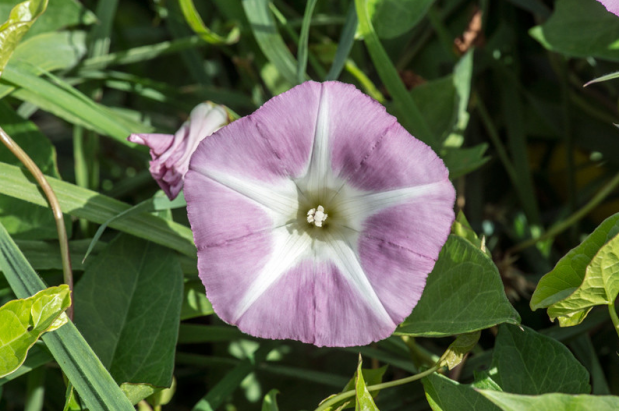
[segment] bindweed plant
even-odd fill
[[[441,0],[212,0],[125,0],[0,0],[0,155],[0,410],[618,410],[618,2],[605,0],[507,1]]]

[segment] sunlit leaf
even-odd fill
[[[53,333],[44,334],[42,338],[53,357],[58,363],[69,380],[75,387],[87,408],[91,410],[132,410],[133,408],[100,361],[77,330],[74,324],[70,320],[67,324]],[[26,298],[44,289],[45,285],[26,260],[2,225],[0,223],[0,268],[15,294],[18,298]]]
[[[185,282],[184,287],[184,296],[181,311],[181,320],[191,319],[197,317],[210,315],[214,313],[212,306],[206,296],[205,288],[201,281],[195,280],[190,280]]]
[[[365,382],[363,373],[362,372],[362,358],[360,354],[359,358],[357,370],[355,377],[355,411],[377,411],[379,410],[374,402],[373,397],[370,393]]]
[[[6,22],[0,25],[0,49],[2,52],[0,55],[0,74],[1,76],[13,52],[21,39],[30,28],[36,19],[46,10],[48,0],[28,0],[17,5],[12,9]]]
[[[532,310],[543,308],[548,308],[548,314],[552,321],[557,317],[561,326],[570,326],[581,323],[594,305],[607,305],[613,302],[618,293],[618,213],[605,220],[605,221],[577,247],[573,249],[559,261],[553,270],[541,278],[533,295],[530,304]]]
[[[66,284],[56,287],[51,287],[37,293],[33,296],[25,299],[18,299],[9,302],[0,308],[0,377],[4,377],[19,368],[26,358],[28,351],[41,335],[52,328],[56,329],[63,325],[54,325],[54,321],[71,305],[70,289]],[[65,316],[65,324],[67,319]]]
[[[480,331],[464,334],[457,336],[456,340],[449,346],[438,362],[439,366],[444,366],[451,370],[462,362],[465,357],[476,345],[480,337]]]
[[[233,27],[225,38],[215,33],[206,26],[195,7],[192,0],[180,0],[179,3],[184,16],[189,25],[195,33],[201,37],[205,41],[210,44],[217,45],[227,44],[227,45],[235,43],[239,40],[239,36],[240,32],[238,27]]]
[[[481,390],[478,392],[505,411],[618,411],[619,407],[619,398],[615,396],[573,395],[558,393],[543,394],[536,396],[527,396],[489,390]]]
[[[279,410],[276,397],[280,392],[276,389],[272,389],[264,396],[262,406],[262,411],[277,411]]]

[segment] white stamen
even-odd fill
[[[317,227],[322,227],[324,223],[328,216],[328,214],[324,213],[324,208],[320,204],[316,209],[314,208],[310,209],[307,214],[307,219],[308,223],[313,223]]]

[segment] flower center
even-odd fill
[[[310,209],[307,213],[307,222],[313,224],[317,227],[322,227],[328,216],[325,211],[323,206],[320,205],[316,208]]]

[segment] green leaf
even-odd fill
[[[483,143],[472,147],[456,149],[454,148],[444,148],[442,151],[441,156],[445,164],[449,171],[449,177],[452,180],[471,172],[479,168],[488,162],[492,158],[489,156],[484,156],[488,147],[488,143]]]
[[[433,135],[442,143],[447,137],[456,123],[458,111],[458,105],[459,101],[456,90],[453,76],[449,75],[440,79],[429,81],[413,88],[409,93],[415,102],[419,105],[421,114],[425,119]]]
[[[380,38],[392,38],[400,36],[410,30],[418,24],[427,13],[434,0],[368,0],[368,11],[373,25],[377,34]]]
[[[370,393],[368,389],[364,379],[364,375],[362,371],[362,358],[360,353],[357,370],[355,376],[355,411],[377,411],[379,410],[374,402],[373,397]]]
[[[131,404],[135,405],[144,399],[157,393],[160,389],[148,384],[132,383],[123,383],[119,386]]]
[[[435,373],[422,379],[423,384],[426,397],[433,411],[439,411],[466,410],[475,411],[492,411],[500,409],[481,395],[470,385],[460,384],[440,374]]]
[[[600,249],[586,268],[585,276],[581,285],[567,298],[548,307],[548,313],[551,319],[558,318],[561,326],[572,326],[581,322],[595,305],[613,305],[618,295],[618,288],[619,278],[618,274],[619,260],[618,251],[619,243],[617,234]]]
[[[587,371],[564,345],[553,339],[538,333],[526,327],[522,329],[515,326],[501,325],[498,334],[493,355],[493,367],[498,368],[494,379],[504,391],[513,393],[534,395],[552,392],[576,393],[590,393],[589,375]]]
[[[102,223],[132,207],[117,200],[84,188],[52,178],[47,178],[58,199],[62,210],[65,213],[97,223]],[[193,236],[190,228],[150,214],[143,214],[129,217],[119,222],[110,222],[110,227],[165,246],[178,251],[193,258],[196,256],[196,250],[193,244]],[[28,179],[25,174],[20,168],[0,162],[0,174],[3,180],[0,186],[0,193],[25,200],[38,205],[48,207],[47,200],[39,190],[37,185]]]
[[[177,341],[180,310],[182,299],[183,275],[179,264],[172,251],[157,245],[125,235],[120,235],[89,265],[75,289],[76,322],[85,338],[118,383],[135,383],[148,384],[158,387],[167,387],[171,386],[174,361],[174,349]]]
[[[24,375],[54,360],[53,358],[45,347],[45,345],[42,341],[38,341],[32,346],[28,352],[28,355],[24,363],[16,370],[10,374],[0,379],[0,387],[5,384],[5,383]]]
[[[488,257],[491,258],[491,254],[485,245],[483,250],[483,242],[473,230],[470,225],[463,212],[459,211],[452,225],[451,232],[453,234],[467,240],[478,249],[485,251]]]
[[[69,380],[75,387],[87,408],[91,410],[133,410],[133,408],[107,371],[70,320],[67,324],[53,333],[43,335],[42,339]],[[0,267],[14,292],[17,297],[25,298],[38,292],[46,287],[28,263],[2,225],[0,223]]]
[[[552,15],[543,25],[532,28],[529,33],[546,48],[571,57],[596,57],[614,61],[618,61],[618,43],[619,21],[618,16],[608,12],[602,4],[595,0],[558,0],[555,4],[555,9]]]
[[[179,0],[179,3],[184,16],[187,22],[194,32],[206,42],[213,45],[228,45],[236,43],[239,39],[240,32],[238,27],[236,26],[232,28],[226,37],[220,36],[212,31],[207,27],[205,25],[194,5],[192,0]]]
[[[24,40],[37,36],[43,33],[53,32],[60,29],[81,25],[90,25],[96,23],[97,19],[95,15],[81,4],[78,0],[54,0],[49,2],[45,11],[36,21],[24,37]],[[16,0],[0,0],[0,15],[4,16],[8,15],[10,10],[15,4]]]
[[[461,334],[483,329],[502,323],[518,324],[520,320],[519,315],[509,302],[504,292],[503,284],[497,268],[487,255],[468,241],[455,235],[450,235],[440,254],[433,270],[429,275],[422,297],[411,314],[397,329],[395,333],[401,335],[436,337]]]
[[[51,287],[41,291],[29,298],[13,300],[0,307],[0,377],[4,377],[18,369],[25,361],[28,351],[41,335],[52,328],[56,329],[67,321],[67,316],[63,317],[60,325],[55,324],[56,320],[61,320],[61,316],[71,303],[70,292],[68,285],[62,285],[57,287]]]
[[[427,144],[436,151],[439,149],[439,141],[438,136],[434,135],[422,114],[419,108],[403,84],[397,71],[383,47],[369,19],[367,5],[367,0],[355,0],[356,8],[359,21],[359,30],[364,39],[366,45],[377,72],[394,101],[393,107],[401,124],[411,133],[416,137]]]
[[[367,386],[371,386],[382,383],[382,380],[388,365],[384,365],[383,367],[372,369],[368,369],[362,368],[361,371],[364,382]],[[343,400],[332,405],[330,405],[329,410],[342,410],[353,406],[355,398],[350,398],[352,399]],[[344,387],[341,393],[347,392],[352,390],[356,390],[357,378],[358,371],[357,370],[353,376]],[[379,390],[369,392],[373,399],[379,395]],[[322,403],[337,395],[333,395],[321,402]],[[361,360],[362,351],[358,352]],[[352,347],[352,352],[356,351]],[[375,359],[379,359],[376,356]]]
[[[152,395],[148,397],[147,401],[155,408],[159,408],[163,405],[168,404],[172,399],[176,391],[177,385],[177,379],[173,376],[172,383],[170,387],[159,390]]]
[[[43,70],[21,61],[15,61],[6,67],[2,79],[22,88],[13,93],[14,96],[29,102],[66,120],[70,123],[83,126],[100,134],[109,136],[122,143],[132,147],[137,146],[126,141],[129,134],[150,131],[140,123],[130,120],[117,114],[110,109],[94,102],[76,89],[48,73],[48,76],[53,78],[53,82],[37,77]]]
[[[306,78],[306,69],[308,58],[308,43],[311,19],[317,0],[308,0],[306,4],[302,25],[301,34],[299,38],[298,45],[297,73],[296,75],[298,85],[304,82]]]
[[[203,316],[206,316],[214,313],[212,306],[206,296],[205,288],[201,281],[190,280],[185,282],[184,287],[184,294],[180,318],[181,320],[185,320]]]
[[[590,85],[591,84],[602,82],[614,79],[616,79],[620,76],[618,71],[616,72],[601,76],[590,81],[583,85],[586,87]]]
[[[10,66],[14,60],[24,61],[45,71],[52,71],[60,69],[68,69],[74,67],[82,58],[86,53],[86,34],[82,31],[62,31],[60,32],[51,32],[38,35],[23,42],[17,47],[9,64]]]
[[[447,367],[451,370],[462,362],[466,355],[474,348],[478,341],[481,333],[480,331],[464,334],[457,336],[456,340],[451,344],[438,361],[440,367]]]
[[[548,308],[548,314],[552,321],[557,317],[561,326],[570,326],[581,323],[585,317],[594,305],[607,304],[614,301],[618,293],[617,250],[618,222],[618,213],[607,219],[577,247],[573,249],[559,261],[553,270],[541,278],[530,302],[530,307],[534,310],[542,308]],[[613,263],[614,258],[616,263],[606,270],[602,270],[602,265]],[[612,242],[616,242],[615,255]]]
[[[65,403],[63,411],[80,411],[83,409],[80,404],[78,398],[77,393],[73,385],[69,382],[66,389],[65,398]]]
[[[266,0],[243,0],[243,7],[257,42],[260,48],[269,61],[274,65],[279,73],[291,84],[297,84],[297,62],[287,47],[279,33],[272,15],[269,9],[269,2]]]
[[[0,196],[0,222],[4,225],[8,232],[23,239],[56,239],[58,235],[55,221],[52,212],[48,208],[35,205],[18,199]],[[56,162],[56,152],[54,147],[46,136],[41,133],[35,124],[21,117],[5,102],[0,102],[0,123],[4,129],[13,139],[31,158],[44,174],[59,178]],[[0,145],[0,162],[5,162],[25,169],[21,162],[4,145]],[[65,219],[65,225],[69,236],[71,236],[71,224],[70,219]]]
[[[1,76],[12,54],[20,40],[30,28],[36,19],[46,10],[48,0],[28,0],[17,5],[12,9],[6,22],[0,25],[0,49],[2,52],[0,55],[0,74]]]
[[[619,398],[615,396],[573,395],[558,393],[553,393],[534,396],[529,396],[500,392],[489,390],[481,390],[480,393],[505,411],[618,411],[619,407]]]
[[[262,411],[279,411],[279,410],[276,397],[280,392],[276,389],[272,389],[264,396],[262,406]]]

